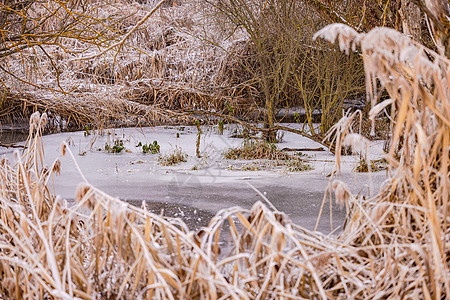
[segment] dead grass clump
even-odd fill
[[[38,97],[32,94],[6,94],[0,104],[0,122],[8,124],[22,124],[36,110],[47,111],[49,118],[46,130],[52,132],[80,130],[86,127],[102,129],[108,127],[150,126],[164,124],[173,124],[182,122],[186,122],[186,117],[169,116],[167,112],[156,106],[152,105],[146,105],[120,98],[113,89],[108,89],[103,92],[93,93],[80,89],[69,95],[61,95],[57,98],[49,97],[44,93]]]
[[[170,166],[178,164],[187,161],[188,156],[181,148],[176,146],[173,150],[173,151],[169,153],[164,155],[159,155],[158,160],[162,166]]]
[[[290,158],[290,155],[283,151],[279,150],[275,144],[260,140],[246,139],[240,147],[232,148],[225,151],[223,155],[225,159],[230,159],[237,160],[241,159],[248,160],[260,159],[277,160],[286,160]]]
[[[311,166],[303,159],[297,156],[291,155],[283,151],[279,150],[275,144],[260,140],[246,139],[240,147],[230,148],[223,153],[223,157],[226,159],[239,160],[257,160],[249,164],[244,164],[240,166],[236,166],[234,165],[229,168],[234,169],[238,169],[244,171],[255,171],[280,167],[284,167],[284,170],[288,172],[298,172],[310,170]]]
[[[365,159],[361,159],[358,163],[354,170],[355,170],[355,172],[363,173],[371,171],[375,172],[385,170],[387,169],[387,161],[383,158],[375,160],[370,160],[370,170]]]
[[[450,254],[448,246],[449,236],[448,201],[450,181],[449,168],[450,134],[450,91],[448,82],[450,63],[446,58],[427,49],[394,30],[385,28],[377,28],[366,34],[356,34],[343,25],[330,25],[316,34],[331,41],[338,40],[342,49],[349,49],[357,44],[361,47],[367,75],[368,94],[372,101],[372,110],[369,114],[373,120],[384,108],[389,107],[392,124],[392,134],[389,151],[385,157],[391,177],[388,182],[377,196],[365,202],[351,201],[352,210],[346,229],[340,237],[347,242],[364,250],[364,258],[374,269],[385,270],[381,275],[369,280],[375,285],[371,288],[364,284],[367,289],[364,293],[368,299],[374,296],[376,287],[382,285],[392,287],[382,293],[388,297],[447,298],[450,294],[450,287],[448,258]],[[391,98],[377,104],[378,82],[388,92]],[[337,138],[338,150],[349,130],[345,127],[342,135]],[[389,267],[389,272],[385,269],[391,262],[395,262],[395,266]],[[368,264],[362,263],[361,268],[369,269]],[[340,151],[336,151],[339,157]]]
[[[122,91],[122,97],[128,100],[142,104],[169,110],[184,111],[194,110],[211,111],[228,115],[234,116],[238,115],[246,119],[256,119],[250,108],[250,104],[241,96],[231,97],[216,91],[205,91],[197,87],[190,87],[189,85],[181,83],[172,83],[154,80],[142,80],[124,88]]]
[[[114,298],[128,299],[157,297],[162,299],[197,298],[203,295],[238,298],[246,296],[241,290],[232,288],[207,254],[201,250],[184,224],[176,220],[168,221],[143,209],[136,208],[109,196],[84,182],[77,189],[76,204],[72,207],[51,192],[47,185],[56,168],[42,167],[42,142],[39,124],[30,135],[25,153],[16,153],[16,162],[14,166],[3,160],[0,166],[2,193],[0,200],[0,274],[3,279],[0,291],[1,298],[67,299],[76,297],[81,299]],[[65,147],[66,151],[74,158],[69,148]],[[91,212],[86,215],[86,208]]]

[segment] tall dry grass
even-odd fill
[[[0,116],[2,123],[22,118],[28,118],[35,109],[52,112],[77,128],[87,125],[98,126],[97,122],[114,124],[125,119],[125,125],[152,125],[164,119],[165,124],[172,115],[165,110],[166,119],[161,116],[161,109],[176,109],[191,107],[222,111],[228,102],[237,112],[240,108],[235,98],[225,97],[220,88],[213,92],[211,78],[218,67],[218,50],[212,45],[207,46],[197,38],[204,29],[200,19],[200,11],[196,9],[196,1],[165,1],[173,5],[162,5],[160,1],[96,1],[86,0],[75,2],[50,0],[46,1],[33,1],[15,10],[1,9],[0,17],[8,12],[8,22],[0,24],[5,36],[0,42],[4,49],[17,49],[7,55],[0,55]],[[38,44],[30,43],[22,47],[12,38],[20,32],[20,20],[24,20],[33,30],[33,38],[40,40]],[[55,40],[45,41],[44,36],[51,36]],[[75,21],[70,13],[80,15]],[[11,108],[15,108],[14,114],[11,118]],[[122,111],[124,106],[132,108]],[[15,7],[15,3],[5,3]],[[36,21],[39,26],[32,26]]]
[[[277,299],[447,299],[450,294],[449,259],[450,255],[449,166],[450,134],[449,61],[392,30],[380,27],[363,36],[342,25],[332,25],[317,34],[339,42],[342,49],[348,51],[354,45],[361,45],[368,78],[375,88],[368,91],[372,97],[377,95],[375,80],[379,80],[391,95],[391,100],[375,105],[372,111],[373,116],[390,104],[393,129],[390,152],[387,156],[391,176],[377,196],[367,200],[351,195],[339,181],[334,182],[337,200],[349,207],[349,213],[343,232],[337,236],[324,236],[293,224],[284,213],[270,209],[258,201],[251,210],[234,207],[220,211],[208,226],[197,232],[192,232],[178,219],[165,219],[142,208],[132,207],[84,182],[77,188],[74,205],[70,206],[52,192],[51,181],[61,168],[59,158],[49,167],[42,165],[43,147],[41,133],[46,117],[34,114],[31,119],[32,130],[24,153],[16,152],[13,164],[1,159],[0,234],[0,254],[1,294],[3,298],[92,298],[219,299],[231,298],[256,299],[268,298]],[[345,120],[339,124],[338,148],[343,144],[346,132],[350,132],[351,126]],[[62,155],[73,155],[63,142]]]

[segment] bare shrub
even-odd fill
[[[237,1],[208,1],[215,11],[213,20],[221,25],[222,31],[243,36],[230,50],[221,70],[221,79],[232,84],[256,103],[256,107],[263,107],[266,128],[274,128],[278,109],[282,107],[303,106],[306,110],[307,119],[306,124],[312,135],[316,134],[311,115],[318,112],[322,114],[320,133],[325,133],[342,115],[342,106],[344,99],[357,98],[363,95],[364,85],[362,61],[355,55],[348,57],[322,43],[313,43],[311,39],[312,33],[324,23],[322,16],[307,3],[289,0],[264,1],[256,0],[250,1],[241,0]],[[269,141],[275,142],[275,130],[266,137]]]

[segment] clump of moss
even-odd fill
[[[140,141],[137,146],[142,148],[143,153],[148,153],[155,154],[160,153],[160,146],[157,142],[156,140],[152,142],[154,143],[144,144],[143,145]]]

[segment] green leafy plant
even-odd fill
[[[123,140],[119,139],[117,140],[115,140],[112,145],[105,143],[104,150],[110,153],[120,153],[124,150],[126,149],[124,145],[124,144]]]
[[[140,147],[142,147],[142,152],[145,153],[157,154],[160,153],[160,145],[156,142],[158,141],[154,140],[153,143],[146,144],[142,144],[140,141],[137,146]]]
[[[294,116],[294,119],[296,123],[301,123],[301,121],[300,114],[296,112],[295,112],[293,116]]]
[[[388,165],[386,159],[382,158],[380,159],[374,160],[370,160],[370,171],[375,172],[379,171],[386,170]],[[369,172],[369,169],[367,163],[365,159],[360,159],[359,164],[355,167],[354,171],[356,172],[361,173]]]
[[[220,122],[219,120],[218,126],[219,134],[222,135],[223,135],[224,127],[224,122],[222,119]]]
[[[91,135],[88,125],[87,127],[87,124],[84,128],[84,136],[88,136]]]

